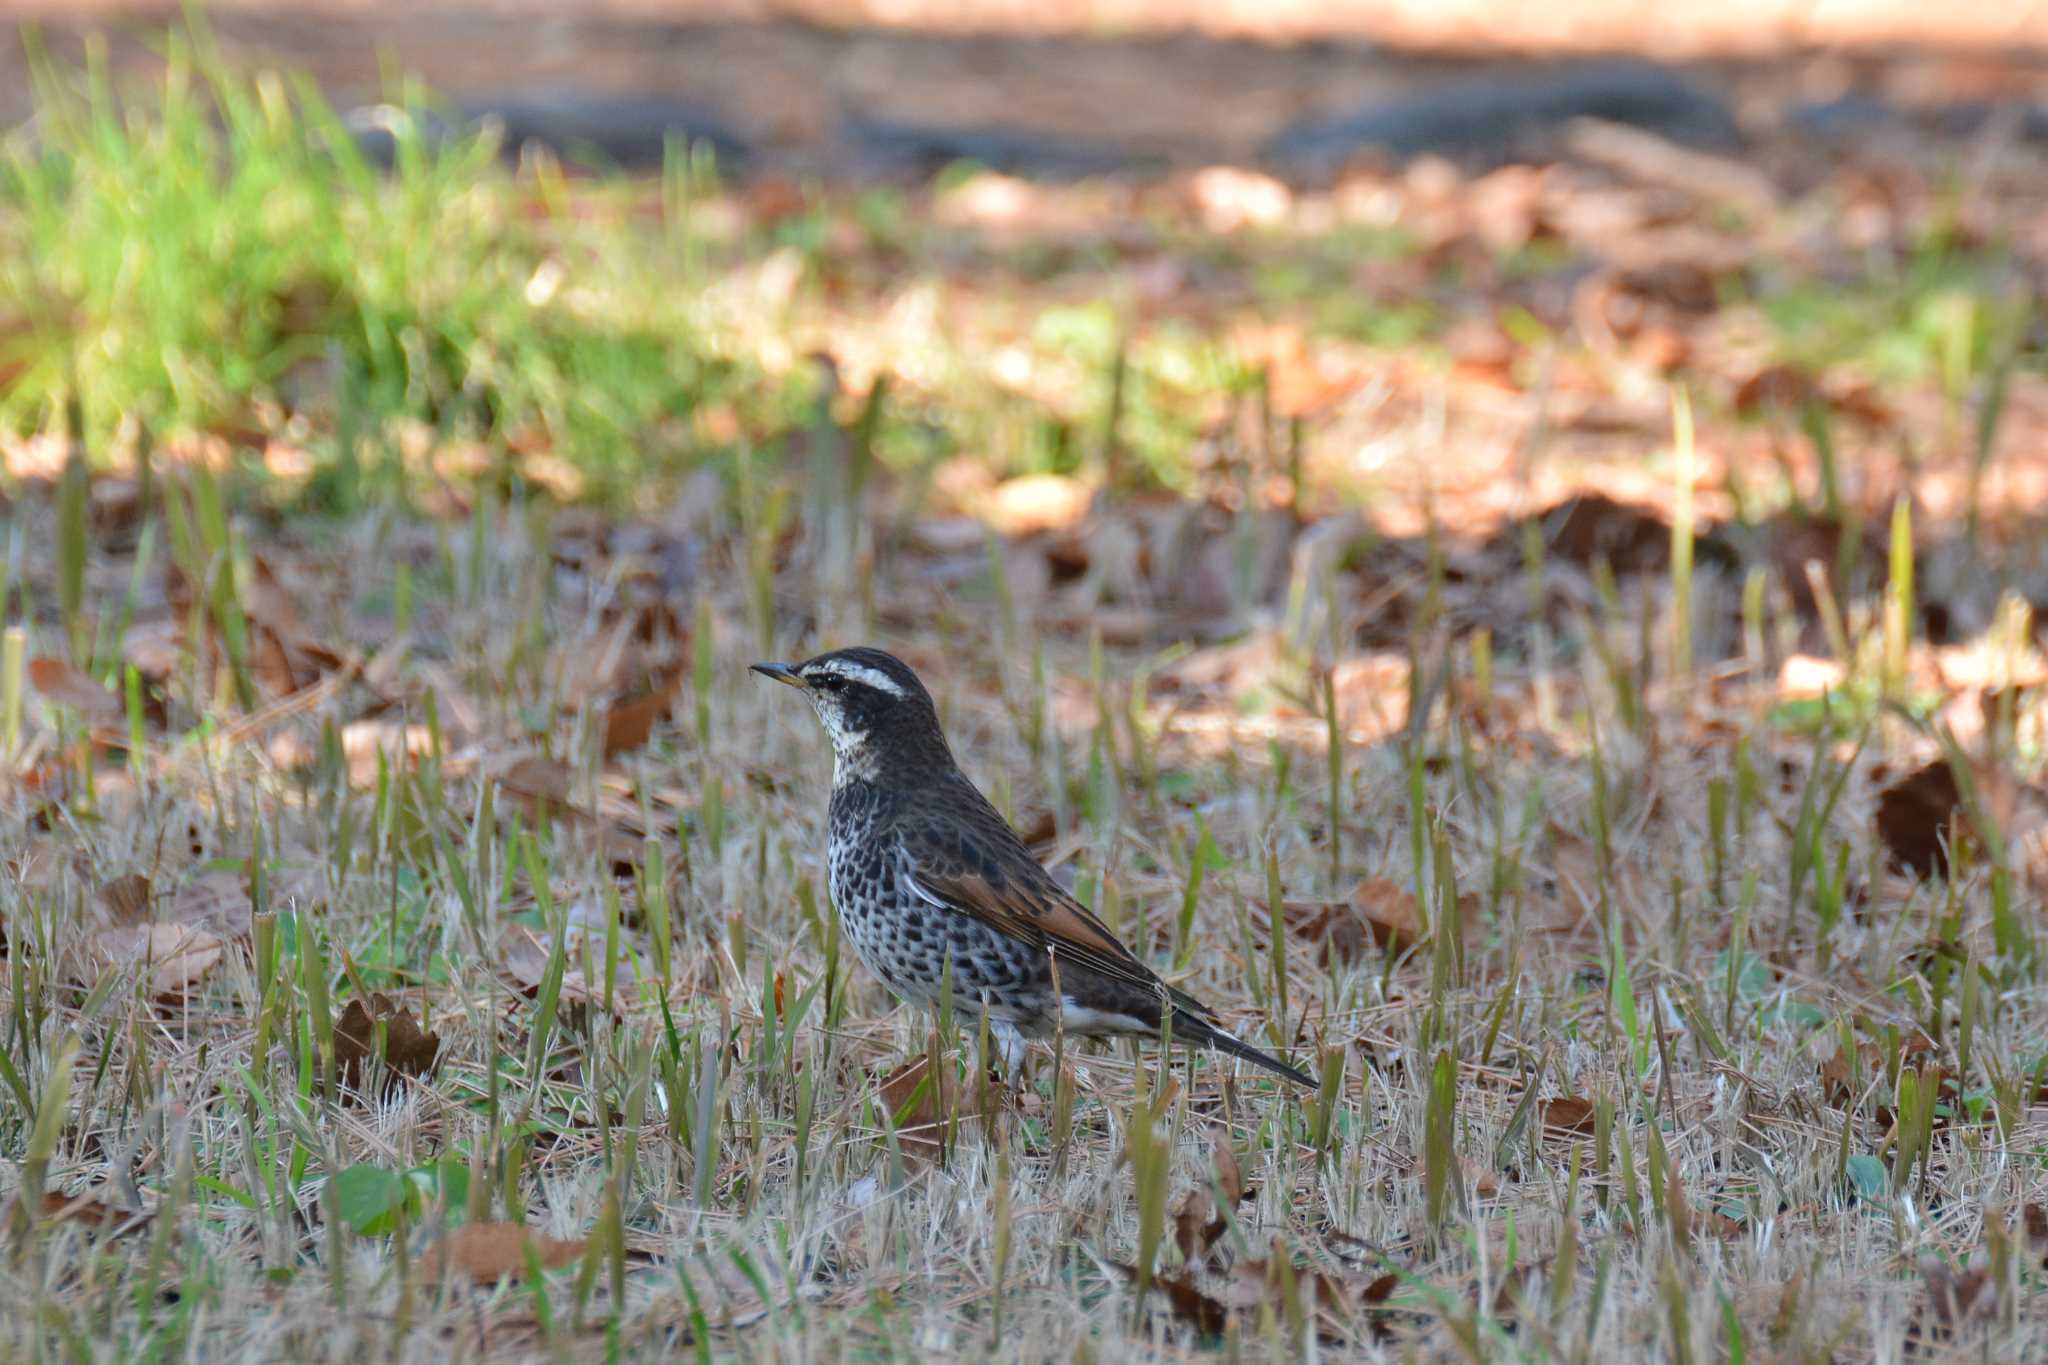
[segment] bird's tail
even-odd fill
[[[1243,1059],[1307,1088],[1315,1089],[1318,1083],[1307,1074],[1255,1048],[1184,1008],[1175,1008],[1172,1030],[1178,1038],[1201,1043],[1218,1050]]]

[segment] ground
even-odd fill
[[[1157,165],[1052,178],[964,165],[838,183],[771,157],[726,173],[680,143],[635,177],[447,133],[404,100],[382,112],[383,170],[311,90],[186,34],[115,101],[59,54],[0,174],[0,413],[5,484],[0,1084],[6,1354],[329,1358],[808,1357],[2023,1358],[2044,1346],[2048,1004],[2042,985],[2044,504],[2043,196],[2026,58],[1805,58],[1698,77],[1733,131],[1560,116],[1515,143],[1290,168],[1260,151],[1301,109],[1245,122],[1244,148],[1162,146]],[[1313,1094],[1208,1055],[1067,1041],[994,1075],[973,1020],[901,1009],[843,951],[823,881],[828,748],[805,711],[745,667],[860,640],[895,649],[930,682],[961,762],[1077,894],[1164,975],[1321,1080]],[[1947,73],[1915,104],[1904,71]]]

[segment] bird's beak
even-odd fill
[[[751,670],[771,679],[785,684],[801,688],[807,685],[799,672],[792,665],[776,662],[761,662],[750,665]]]

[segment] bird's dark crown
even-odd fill
[[[910,667],[886,651],[868,647],[854,647],[827,652],[793,665],[755,664],[756,672],[802,687],[832,741],[844,775],[872,779],[910,772],[932,764],[951,766],[951,758],[931,695]]]

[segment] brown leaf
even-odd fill
[[[1667,1224],[1674,1242],[1681,1251],[1690,1251],[1694,1234],[1695,1217],[1686,1197],[1678,1163],[1667,1162],[1663,1203]]]
[[[1192,1264],[1204,1259],[1221,1237],[1228,1224],[1210,1190],[1198,1188],[1188,1191],[1175,1215],[1175,1237],[1185,1259]],[[1247,1196],[1241,1168],[1225,1134],[1218,1132],[1212,1147],[1212,1168],[1216,1191],[1221,1197],[1224,1208],[1234,1208]]]
[[[250,630],[250,668],[267,695],[284,696],[320,682],[322,675],[349,667],[347,658],[310,637],[303,626],[294,589],[283,580],[264,555],[252,555],[249,576],[241,602]]]
[[[2027,1202],[2022,1209],[2021,1223],[2027,1246],[2036,1255],[2044,1258],[2044,1263],[2048,1263],[2048,1209],[2038,1202]]]
[[[1876,817],[1877,831],[1896,865],[1906,868],[1922,878],[1946,875],[1949,863],[1949,848],[1966,825],[1957,781],[1948,761],[1938,760],[1921,767],[1890,785],[1880,794]]]
[[[1748,1236],[1750,1230],[1744,1223],[1717,1210],[1711,1210],[1703,1214],[1694,1214],[1696,1228],[1704,1235],[1721,1240],[1737,1240]]]
[[[606,817],[595,814],[568,800],[573,776],[566,763],[536,755],[522,757],[496,775],[496,781],[533,822],[545,817],[558,826],[598,846],[615,869],[636,867],[642,854],[642,835]]]
[[[523,926],[511,926],[500,945],[504,973],[528,999],[537,998],[552,951],[550,945]],[[598,968],[598,979],[593,982],[583,966],[585,935],[573,934],[566,946],[568,961],[559,986],[558,999],[562,1004],[579,1008],[604,1005],[601,945],[593,955],[592,967]],[[638,1002],[638,985],[622,971],[613,986],[612,1007],[615,1014]]]
[[[1229,234],[1247,227],[1271,227],[1285,221],[1293,206],[1293,194],[1284,184],[1263,173],[1219,164],[1196,172],[1186,186],[1193,207],[1210,233]]]
[[[1362,954],[1368,931],[1362,917],[1349,903],[1288,902],[1282,907],[1287,928],[1306,942],[1322,945],[1325,959],[1342,964],[1353,962]]]
[[[655,725],[667,716],[680,691],[683,675],[678,669],[648,691],[614,702],[606,713],[602,753],[608,757],[620,752],[638,748],[647,742]]]
[[[1733,396],[1736,413],[1745,416],[1774,411],[1780,414],[1796,414],[1816,396],[1816,387],[1809,376],[1794,367],[1780,364],[1764,367],[1743,380]]]
[[[566,763],[537,755],[530,755],[518,759],[496,777],[499,784],[525,806],[529,802],[550,811],[559,806],[567,806],[574,773]]]
[[[1241,1167],[1225,1133],[1219,1130],[1212,1145],[1212,1165],[1221,1196],[1228,1205],[1233,1207],[1245,1198],[1246,1190]]]
[[[1193,1188],[1184,1197],[1174,1216],[1174,1236],[1184,1260],[1192,1266],[1205,1257],[1223,1230],[1223,1220],[1214,1216],[1215,1202],[1207,1191]]]
[[[1234,1309],[1251,1310],[1268,1303],[1279,1304],[1291,1277],[1297,1291],[1305,1287],[1313,1293],[1313,1303],[1342,1312],[1347,1298],[1346,1285],[1336,1277],[1290,1261],[1280,1241],[1276,1238],[1269,1258],[1240,1261],[1234,1265],[1222,1297],[1226,1305]]]
[[[1835,660],[1804,654],[1794,654],[1785,659],[1781,667],[1777,685],[1777,694],[1781,700],[1806,700],[1841,691],[1849,680],[1846,666]]]
[[[97,898],[116,926],[132,925],[148,920],[151,901],[151,883],[149,878],[139,873],[129,873],[115,878],[98,888]]]
[[[1847,1050],[1838,1045],[1834,1053],[1820,1065],[1819,1076],[1825,1101],[1834,1107],[1841,1107],[1853,1101],[1856,1095],[1852,1085],[1853,1061]],[[1870,1074],[1866,1068],[1865,1079]]]
[[[1302,940],[1324,946],[1325,954],[1341,962],[1354,961],[1362,952],[1367,938],[1388,953],[1400,953],[1427,941],[1429,934],[1422,910],[1411,888],[1388,878],[1372,878],[1360,881],[1347,902],[1287,902],[1284,908],[1287,926]],[[1468,928],[1477,921],[1481,902],[1475,893],[1460,896],[1457,907],[1461,922]]]
[[[181,999],[200,983],[222,956],[225,941],[207,929],[189,924],[159,923],[126,925],[101,931],[88,941],[88,957],[102,965],[147,967],[151,996],[167,1002]]]
[[[1591,1135],[1596,1129],[1597,1108],[1594,1103],[1582,1098],[1568,1096],[1540,1101],[1538,1108],[1543,1127],[1553,1133],[1572,1136]]]
[[[246,939],[251,932],[253,908],[250,897],[246,872],[222,868],[214,868],[201,873],[174,892],[159,910],[160,918],[168,922],[205,928],[224,939]]]
[[[1554,858],[1553,868],[1564,908],[1575,913],[1577,925],[1601,923],[1603,866],[1598,846],[1590,839],[1553,822],[1550,832]],[[1621,913],[1625,934],[1632,929],[1634,917],[1647,911],[1655,902],[1649,875],[1638,862],[1612,852],[1606,864],[1606,884],[1609,907]]]
[[[76,709],[88,723],[97,727],[111,727],[120,724],[125,710],[119,697],[82,670],[61,659],[50,657],[37,657],[29,661],[28,669],[31,681],[37,691],[50,700]]]
[[[145,681],[159,682],[169,679],[184,660],[183,627],[178,620],[166,619],[138,623],[129,628],[122,640],[122,657],[124,664],[133,665]]]
[[[1092,490],[1075,478],[1056,474],[1038,474],[1009,479],[992,490],[978,508],[984,521],[1002,535],[1018,538],[1046,532],[1064,530],[1076,525],[1086,515],[1093,498]]]
[[[1389,879],[1375,878],[1360,882],[1351,895],[1351,905],[1378,945],[1389,952],[1398,952],[1418,944],[1428,937],[1423,910],[1410,888]]]
[[[955,1113],[962,1122],[981,1116],[976,1093],[963,1093],[950,1065],[941,1066],[937,1085],[924,1084],[931,1065],[928,1057],[919,1057],[893,1070],[879,1081],[878,1091],[897,1132],[898,1140],[905,1154],[931,1159],[940,1153],[949,1116]],[[990,1085],[987,1096],[991,1107],[1001,1107],[1008,1090],[1004,1086]]]
[[[375,993],[368,1008],[360,998],[351,1000],[335,1024],[334,1038],[337,1066],[348,1089],[360,1090],[364,1066],[373,1051],[376,1022],[381,1019],[387,1024],[383,1059],[388,1069],[384,1087],[387,1093],[396,1087],[398,1075],[423,1076],[432,1072],[439,1055],[441,1041],[438,1033],[427,1031],[386,994]]]
[[[505,1279],[524,1279],[528,1271],[529,1247],[543,1269],[555,1269],[570,1264],[583,1255],[588,1239],[557,1239],[511,1222],[468,1224],[452,1229],[426,1253],[424,1268],[429,1278],[437,1278],[448,1267],[480,1283],[491,1283]]]
[[[1781,1288],[1769,1335],[1772,1342],[1782,1344],[1791,1336],[1801,1321],[1805,1284],[1805,1270],[1796,1270]]]
[[[1175,1316],[1188,1323],[1205,1336],[1219,1336],[1227,1329],[1229,1314],[1224,1305],[1200,1289],[1185,1275],[1153,1275],[1151,1285],[1166,1295],[1169,1306]],[[1136,1267],[1122,1262],[1110,1264],[1134,1284],[1138,1278]]]
[[[1670,524],[1653,509],[1620,502],[1601,493],[1583,493],[1545,512],[1542,528],[1552,554],[1586,568],[1603,559],[1617,576],[1661,572],[1668,562],[1672,535]]]
[[[373,789],[383,772],[408,772],[433,751],[433,733],[424,724],[406,724],[394,716],[385,715],[353,721],[340,728],[341,747],[351,785],[359,789]],[[310,767],[318,757],[317,751],[291,731],[282,731],[269,745],[270,757],[285,769]]]
[[[118,1233],[126,1233],[147,1224],[153,1217],[153,1213],[120,1209],[107,1202],[102,1187],[100,1191],[88,1191],[69,1196],[52,1191],[45,1191],[42,1197],[41,1217],[46,1221],[72,1222],[98,1230],[112,1230]]]
[[[1930,1261],[1921,1267],[1930,1306],[1937,1322],[1943,1329],[1950,1329],[1972,1318],[1989,1315],[1995,1296],[1986,1292],[1993,1287],[1989,1267],[1979,1267],[1957,1273],[1941,1263]]]
[[[1885,1047],[1874,1041],[1863,1041],[1857,1047],[1861,1062],[1861,1089],[1856,1086],[1857,1076],[1852,1064],[1855,1059],[1838,1044],[1834,1053],[1819,1066],[1819,1075],[1824,1097],[1829,1104],[1839,1108],[1855,1102],[1875,1077],[1882,1077],[1886,1067]],[[1938,1056],[1941,1048],[1924,1033],[1917,1031],[1901,1040],[1899,1050],[1901,1065],[1912,1065],[1916,1058]]]
[[[1334,692],[1339,721],[1352,742],[1369,742],[1398,734],[1408,726],[1411,695],[1411,665],[1404,656],[1384,651],[1344,658],[1335,664],[1330,673],[1329,686]]]
[[[1042,809],[1028,819],[1020,821],[1018,832],[1020,839],[1029,847],[1037,851],[1053,844],[1057,837],[1056,813],[1050,809]]]

